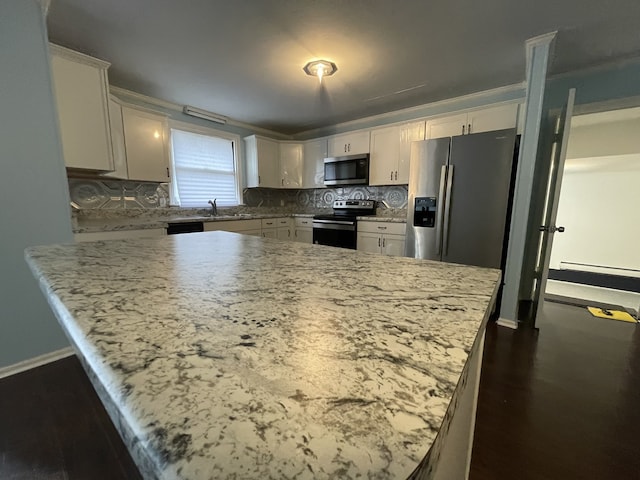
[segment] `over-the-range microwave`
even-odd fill
[[[369,154],[354,155],[326,158],[324,160],[324,185],[360,185],[369,183]]]

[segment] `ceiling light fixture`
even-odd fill
[[[216,123],[223,124],[227,123],[226,117],[220,116],[208,111],[196,108],[191,106],[185,105],[183,109],[183,113],[195,117],[211,121]]]
[[[305,65],[303,69],[307,75],[312,76],[317,76],[321,84],[322,78],[324,77],[333,75],[338,69],[335,63],[325,60],[317,60],[309,62]]]

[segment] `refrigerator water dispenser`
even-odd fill
[[[423,227],[435,227],[436,213],[436,197],[415,197],[414,214],[414,220],[413,225]]]

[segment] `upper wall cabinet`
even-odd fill
[[[109,118],[109,104],[107,70],[110,64],[56,45],[50,45],[52,78],[58,111],[60,132],[64,158],[66,167],[102,171],[113,171],[114,167]]]
[[[346,134],[336,135],[329,138],[328,151],[328,157],[334,157],[365,153],[369,153],[370,144],[370,138],[369,131],[361,131]]]
[[[517,124],[518,110],[519,105],[515,103],[476,110],[470,112],[451,116],[437,118],[426,122],[426,139],[438,138],[505,129],[510,128],[516,128]]]
[[[304,143],[303,178],[303,188],[317,188],[324,187],[324,160],[327,156],[327,147],[328,145],[326,137],[321,139],[311,140]]]
[[[384,185],[407,184],[409,177],[409,167],[411,142],[425,139],[425,121],[418,121],[405,124],[371,130],[370,155],[370,185]]]
[[[253,135],[245,138],[246,159],[247,173],[247,187],[263,187],[276,188],[281,187],[281,180],[279,162],[279,145],[277,141],[256,135]]]
[[[302,143],[290,142],[280,142],[280,160],[279,164],[282,188],[302,188],[303,184],[303,161],[304,147]]]
[[[116,178],[142,181],[165,182],[169,181],[169,157],[167,120],[165,115],[124,104],[112,97],[109,104],[115,171],[105,175]]]

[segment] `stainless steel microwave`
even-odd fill
[[[359,154],[346,156],[327,158],[324,159],[324,185],[365,185],[369,183],[369,154]]]

